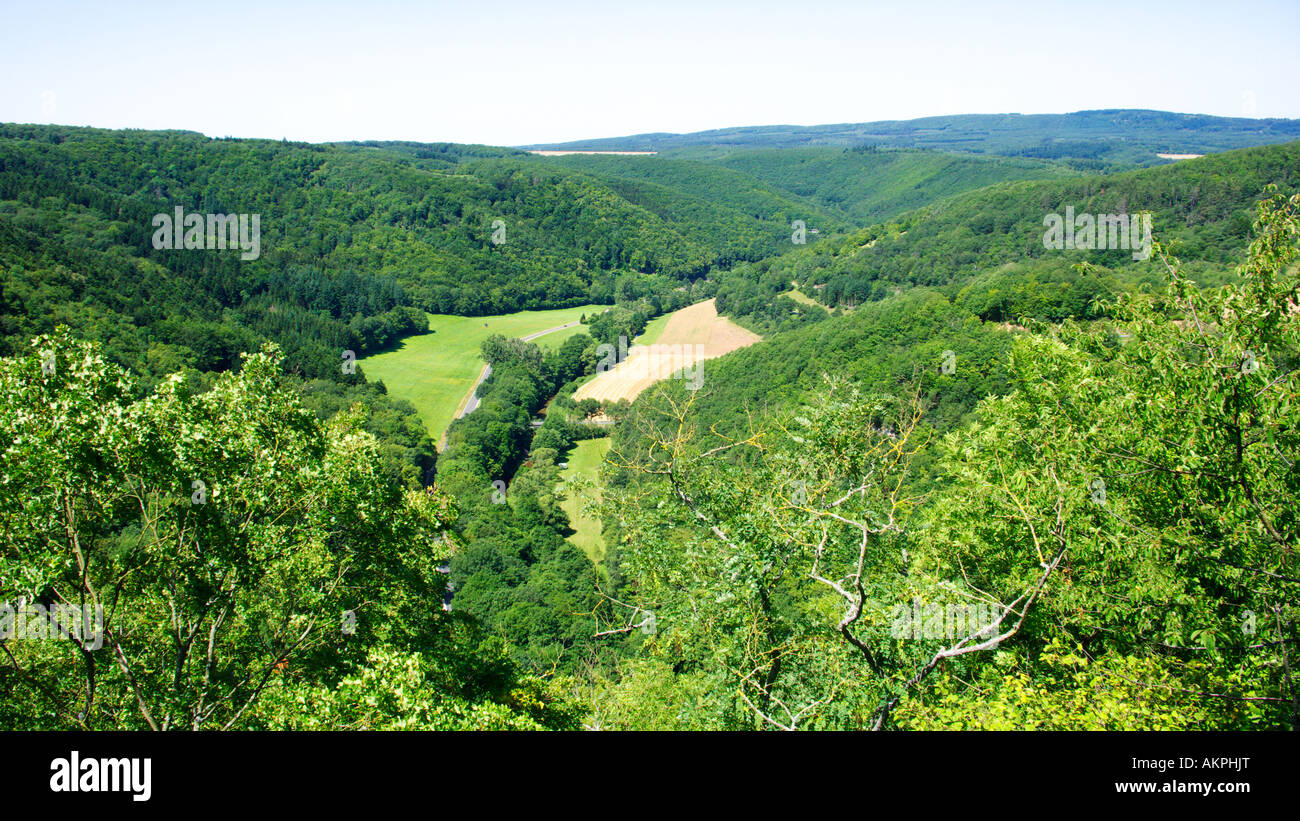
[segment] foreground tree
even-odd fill
[[[445,582],[436,565],[452,550],[443,534],[454,512],[438,492],[405,490],[378,469],[378,442],[359,429],[360,413],[344,413],[322,426],[280,379],[280,355],[273,347],[245,358],[242,371],[222,375],[206,392],[193,392],[179,374],[140,398],[124,371],[106,362],[96,347],[59,334],[34,340],[26,356],[0,361],[0,447],[4,448],[0,499],[0,600],[33,612],[41,636],[8,630],[0,651],[0,725],[13,728],[227,729],[262,726],[334,726],[347,694],[372,707],[367,725],[399,717],[376,715],[371,664],[414,666],[421,684],[410,689],[427,707],[413,725],[455,726],[484,705],[503,726],[515,712],[508,695],[523,685],[504,659],[469,660],[459,654],[457,635],[473,628],[440,613]],[[543,686],[520,715],[528,726],[571,724],[566,709],[550,710],[555,695]],[[82,626],[40,617],[59,604],[90,616]],[[333,712],[304,717],[301,707],[336,689]]]
[[[986,402],[976,429],[948,441],[951,483],[925,544],[926,571],[942,577],[964,571],[979,585],[998,592],[1024,583],[1041,560],[1060,551],[1062,562],[1026,624],[1015,658],[966,686],[951,679],[938,688],[940,697],[911,706],[913,726],[1002,726],[1019,716],[1035,726],[1132,726],[1138,719],[1100,720],[1140,700],[1168,704],[1193,727],[1297,726],[1300,700],[1292,675],[1297,640],[1296,605],[1300,573],[1296,512],[1300,485],[1300,316],[1300,280],[1296,268],[1300,197],[1263,200],[1239,285],[1201,290],[1181,275],[1179,262],[1156,248],[1170,279],[1164,293],[1119,299],[1114,322],[1084,328],[1070,323],[1019,338],[1012,359],[1017,391],[1003,400]],[[1081,711],[1014,708],[1027,680],[1058,681],[1058,704],[1078,703]],[[1150,726],[1165,726],[1153,710]]]
[[[645,643],[647,662],[627,666],[624,683],[601,696],[597,719],[611,726],[684,726],[704,728],[820,728],[861,726],[897,658],[874,640],[880,602],[896,596],[906,576],[905,522],[914,502],[905,485],[909,460],[925,438],[917,432],[921,402],[864,394],[840,380],[832,380],[809,406],[739,440],[706,441],[690,420],[694,395],[681,399],[663,389],[630,420],[641,427],[643,450],[611,453],[610,460],[630,473],[628,485],[609,491],[610,509],[628,546],[619,566],[626,589],[608,596],[606,637],[654,629]],[[679,705],[681,715],[647,716],[622,694],[631,688],[645,701],[674,701],[665,686],[690,693],[695,706]],[[653,681],[659,694],[642,690]]]

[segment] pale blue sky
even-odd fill
[[[1300,0],[1145,2],[943,2],[732,2],[721,0],[628,4],[613,2],[265,2],[37,2],[8,3],[0,38],[0,121],[193,130],[211,135],[309,140],[392,139],[520,144],[660,131],[680,132],[741,125],[839,123],[959,113],[1051,113],[1097,108],[1144,108],[1234,116],[1300,117]]]

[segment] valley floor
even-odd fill
[[[492,334],[528,338],[551,329],[557,330],[535,338],[537,344],[546,349],[558,347],[566,338],[582,331],[582,326],[576,324],[581,316],[604,310],[605,306],[587,305],[570,308],[475,317],[430,314],[430,333],[408,338],[395,350],[367,357],[358,361],[370,381],[383,381],[392,396],[410,401],[415,407],[431,436],[440,440],[460,410],[467,406],[467,396],[476,386],[485,366],[480,354],[481,343]]]
[[[566,495],[561,507],[568,516],[575,533],[568,537],[569,541],[584,551],[594,564],[599,564],[604,557],[605,547],[602,535],[602,524],[599,516],[585,516],[581,510],[591,495],[598,504],[601,500],[600,469],[610,445],[610,438],[599,438],[577,442],[568,456],[568,463],[561,475],[561,487]],[[568,485],[569,481],[581,475],[592,482],[588,489],[581,491]]]

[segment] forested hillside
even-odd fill
[[[45,294],[34,270],[5,291],[23,290],[23,333],[47,330],[57,302],[86,297],[86,310],[108,314],[102,321],[123,324],[114,337],[134,336],[161,321],[162,306],[180,303],[197,323],[234,309],[256,336],[328,337],[326,348],[380,346],[412,329],[403,315],[385,316],[399,306],[470,315],[614,301],[620,277],[663,277],[654,287],[663,290],[739,259],[757,259],[788,248],[790,218],[800,215],[795,204],[772,198],[745,210],[659,187],[625,185],[620,194],[596,178],[513,156],[485,157],[487,149],[437,151],[394,146],[328,146],[209,138],[182,132],[113,132],[59,127],[5,126],[0,130],[0,201],[9,271],[93,265],[114,271],[110,280],[51,282],[48,289],[71,288],[68,293]],[[153,216],[179,207],[191,212],[261,215],[260,257],[245,261],[231,255],[189,254],[152,248]],[[230,350],[249,350],[247,343],[226,338],[221,356],[232,363]],[[392,329],[346,328],[372,316]],[[293,327],[315,325],[311,333],[293,334]],[[79,327],[98,323],[81,317]]]
[[[551,161],[597,174],[663,182],[697,192],[713,201],[736,202],[737,208],[762,213],[766,198],[780,195],[811,204],[814,216],[822,214],[815,224],[824,232],[838,228],[844,223],[860,226],[885,220],[935,199],[1002,181],[1070,176],[1078,172],[1064,165],[1041,161],[967,157],[934,151],[892,150],[862,147],[712,152],[707,161],[659,157],[633,157],[572,155],[555,158]]]
[[[971,288],[962,298],[979,304],[977,313],[985,318],[1014,319],[1020,315],[1063,317],[1084,309],[1110,275],[1119,276],[1134,284],[1152,270],[1149,262],[1134,260],[1132,249],[1062,252],[1044,247],[1045,214],[1065,213],[1067,206],[1082,214],[1152,213],[1153,233],[1180,256],[1193,279],[1212,284],[1220,283],[1233,263],[1240,262],[1252,219],[1253,202],[1269,183],[1290,191],[1300,186],[1300,143],[1239,150],[1164,167],[1088,178],[1003,183],[943,199],[889,221],[773,259],[738,268],[748,280],[762,282],[769,296],[787,290],[793,280],[803,293],[830,307],[876,301],[899,289],[917,286],[940,287],[953,296],[965,285]],[[1085,283],[1072,267],[1085,261],[1099,270]],[[1074,309],[1062,314],[1049,304],[1056,298],[1067,300]],[[1074,293],[1051,296],[1062,278]],[[731,298],[724,286],[719,301]]]
[[[1005,181],[1062,177],[1077,173],[1067,166],[1036,160],[977,158],[933,151],[883,149],[862,147],[845,149],[813,148],[778,151],[749,150],[726,153],[712,161],[762,180],[776,187],[844,212],[855,224],[865,225],[888,220],[908,210],[943,197]]]
[[[579,154],[544,158],[548,162],[603,177],[631,199],[658,190],[693,196],[700,201],[723,206],[751,215],[787,214],[786,227],[792,219],[801,219],[828,232],[840,230],[860,224],[855,216],[830,204],[826,198],[794,191],[791,187],[771,182],[744,169],[734,170],[714,163],[656,157],[589,155]],[[636,186],[618,182],[622,180],[636,181]],[[647,198],[646,207],[659,211],[649,204],[654,200]]]

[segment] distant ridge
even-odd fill
[[[850,148],[868,146],[915,148],[1052,159],[1069,159],[1145,165],[1165,162],[1158,154],[1202,154],[1300,139],[1300,120],[1235,118],[1145,110],[1107,109],[1060,114],[966,114],[912,119],[808,126],[774,125],[725,128],[683,134],[657,133],[522,146],[526,150],[644,151],[693,153],[762,148],[827,147]]]

